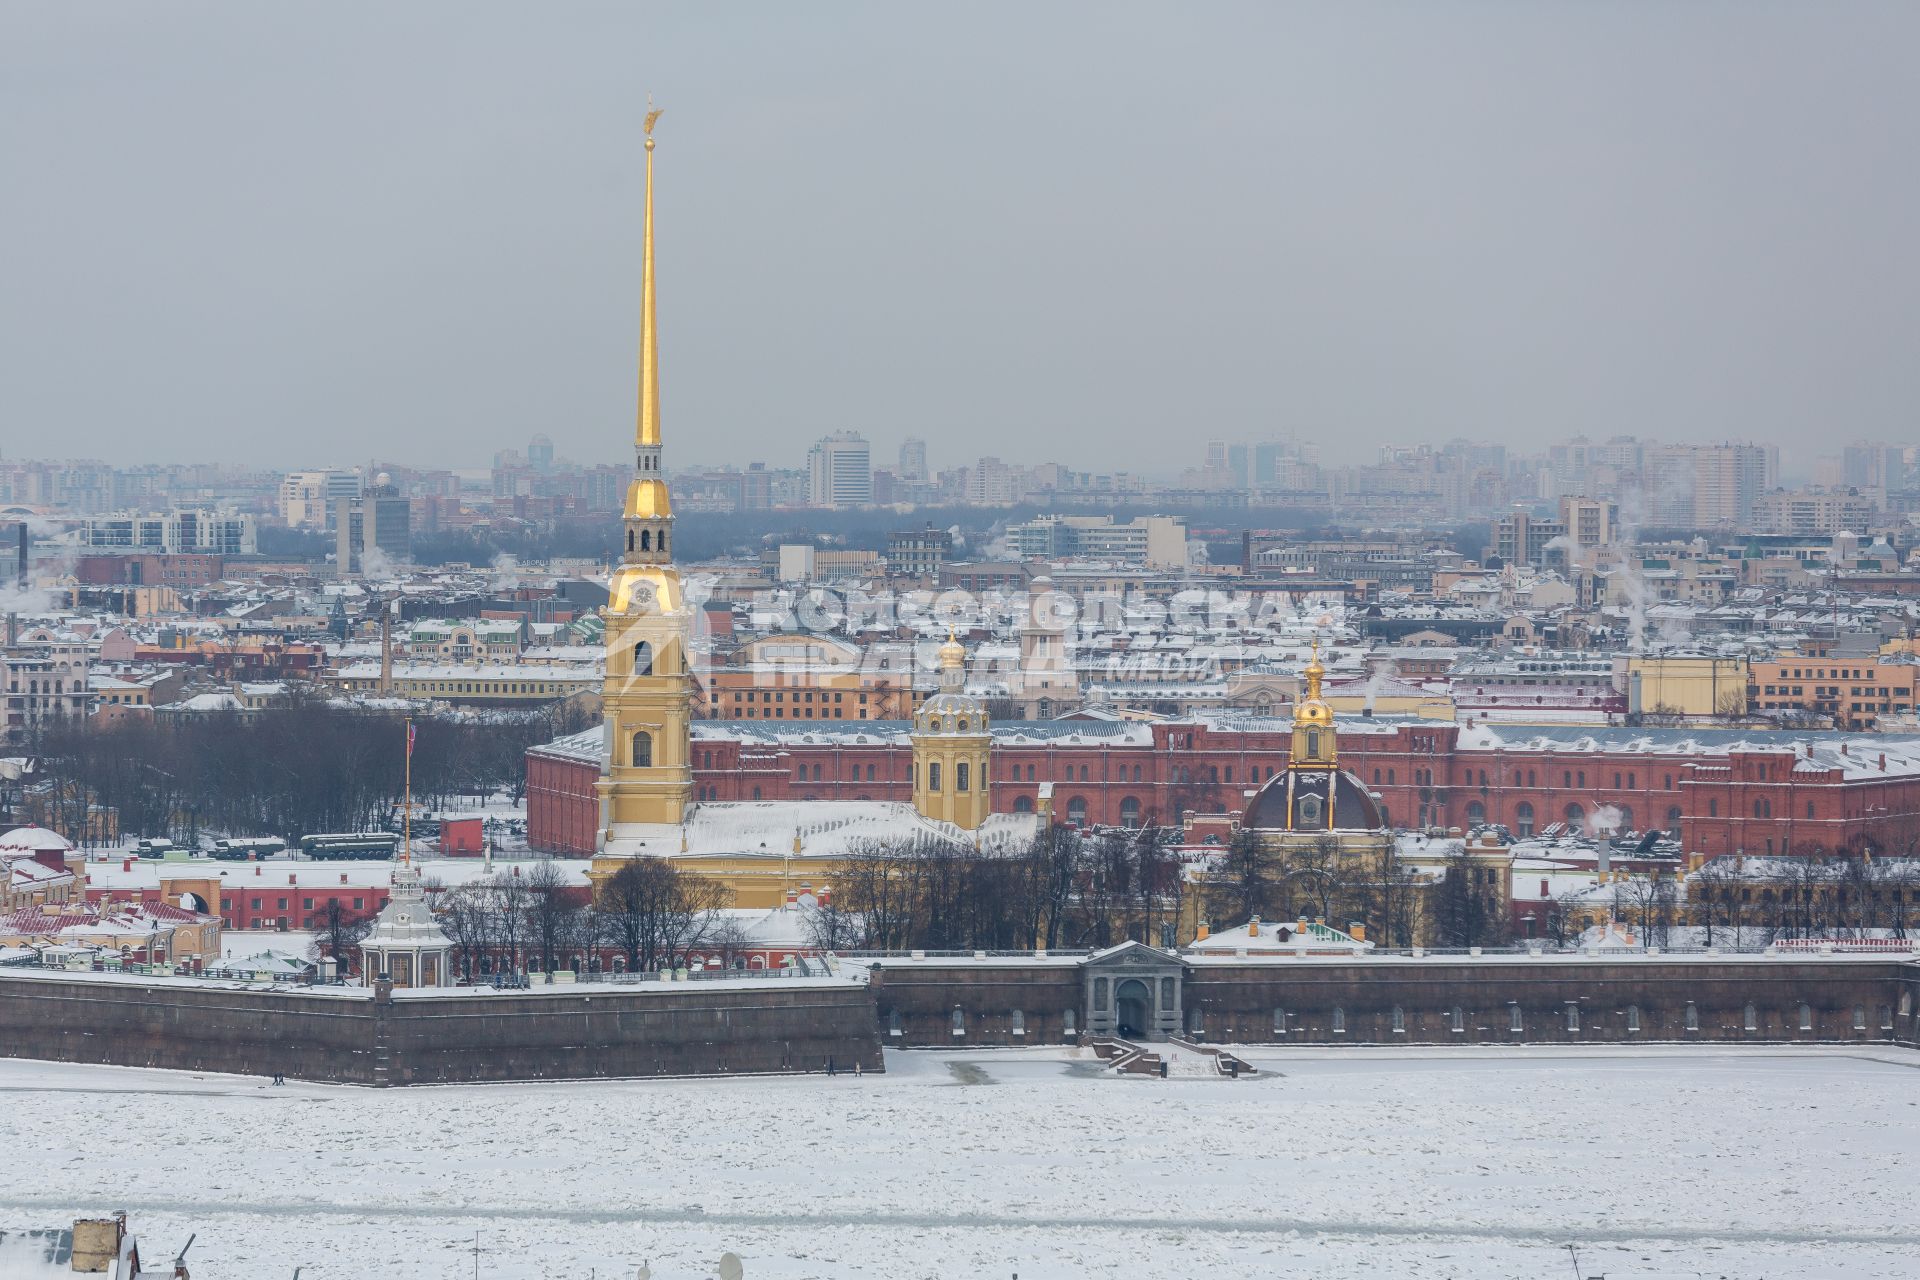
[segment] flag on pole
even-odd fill
[[[406,755],[410,758],[413,753],[417,731],[416,726],[409,718],[407,726]]]

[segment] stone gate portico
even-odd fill
[[[1082,965],[1087,1029],[1091,1035],[1160,1040],[1181,1032],[1183,1025],[1183,1004],[1186,966],[1177,956],[1132,940],[1089,956]]]

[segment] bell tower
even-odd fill
[[[991,735],[986,703],[965,693],[966,657],[964,649],[952,635],[939,651],[939,692],[925,701],[915,713],[910,739],[913,753],[913,805],[922,817],[954,824],[964,830],[977,831],[991,814],[990,775]]]
[[[621,561],[611,580],[609,602],[604,608],[606,763],[599,785],[601,816],[598,843],[603,852],[616,853],[623,826],[683,823],[692,792],[689,741],[692,687],[688,663],[690,615],[672,558],[673,515],[662,467],[655,291],[653,191],[654,128],[661,111],[650,109],[645,119],[646,160],[638,420],[636,430],[636,468],[624,505]]]
[[[1305,686],[1295,707],[1292,736],[1290,768],[1331,770],[1337,766],[1337,746],[1332,708],[1324,700],[1322,691],[1325,669],[1320,660],[1318,639],[1315,639],[1310,662],[1304,670]]]

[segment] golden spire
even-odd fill
[[[624,613],[637,602],[670,611],[680,608],[679,579],[672,569],[670,496],[662,465],[656,316],[653,199],[653,130],[662,111],[651,106],[644,120],[646,160],[638,420],[636,432],[635,473],[629,485],[624,510],[624,549],[621,566],[614,576],[610,594],[611,612]],[[650,585],[646,593],[637,590],[643,582]]]
[[[1310,662],[1303,670],[1306,686],[1296,706],[1294,719],[1296,725],[1327,725],[1333,722],[1332,709],[1323,701],[1322,686],[1325,669],[1320,660],[1318,637],[1313,640]]]
[[[652,108],[651,96],[645,122],[645,199],[643,229],[642,325],[640,349],[640,387],[636,444],[642,447],[657,447],[661,444],[655,290],[653,191],[653,154],[655,146],[653,131],[661,110]]]
[[[1310,661],[1304,670],[1308,683],[1307,698],[1320,699],[1325,668],[1320,661],[1318,636],[1312,640]]]

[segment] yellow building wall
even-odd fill
[[[914,735],[913,805],[920,815],[932,820],[949,822],[966,830],[978,830],[990,812],[989,739],[985,734],[955,735]],[[967,768],[966,790],[959,789],[959,769],[963,763]],[[929,786],[937,763],[939,788]]]
[[[1690,717],[1704,718],[1719,715],[1746,715],[1747,707],[1748,666],[1744,658],[1656,655],[1629,658],[1628,677],[1630,694],[1637,676],[1639,691],[1639,712],[1670,711]]]

